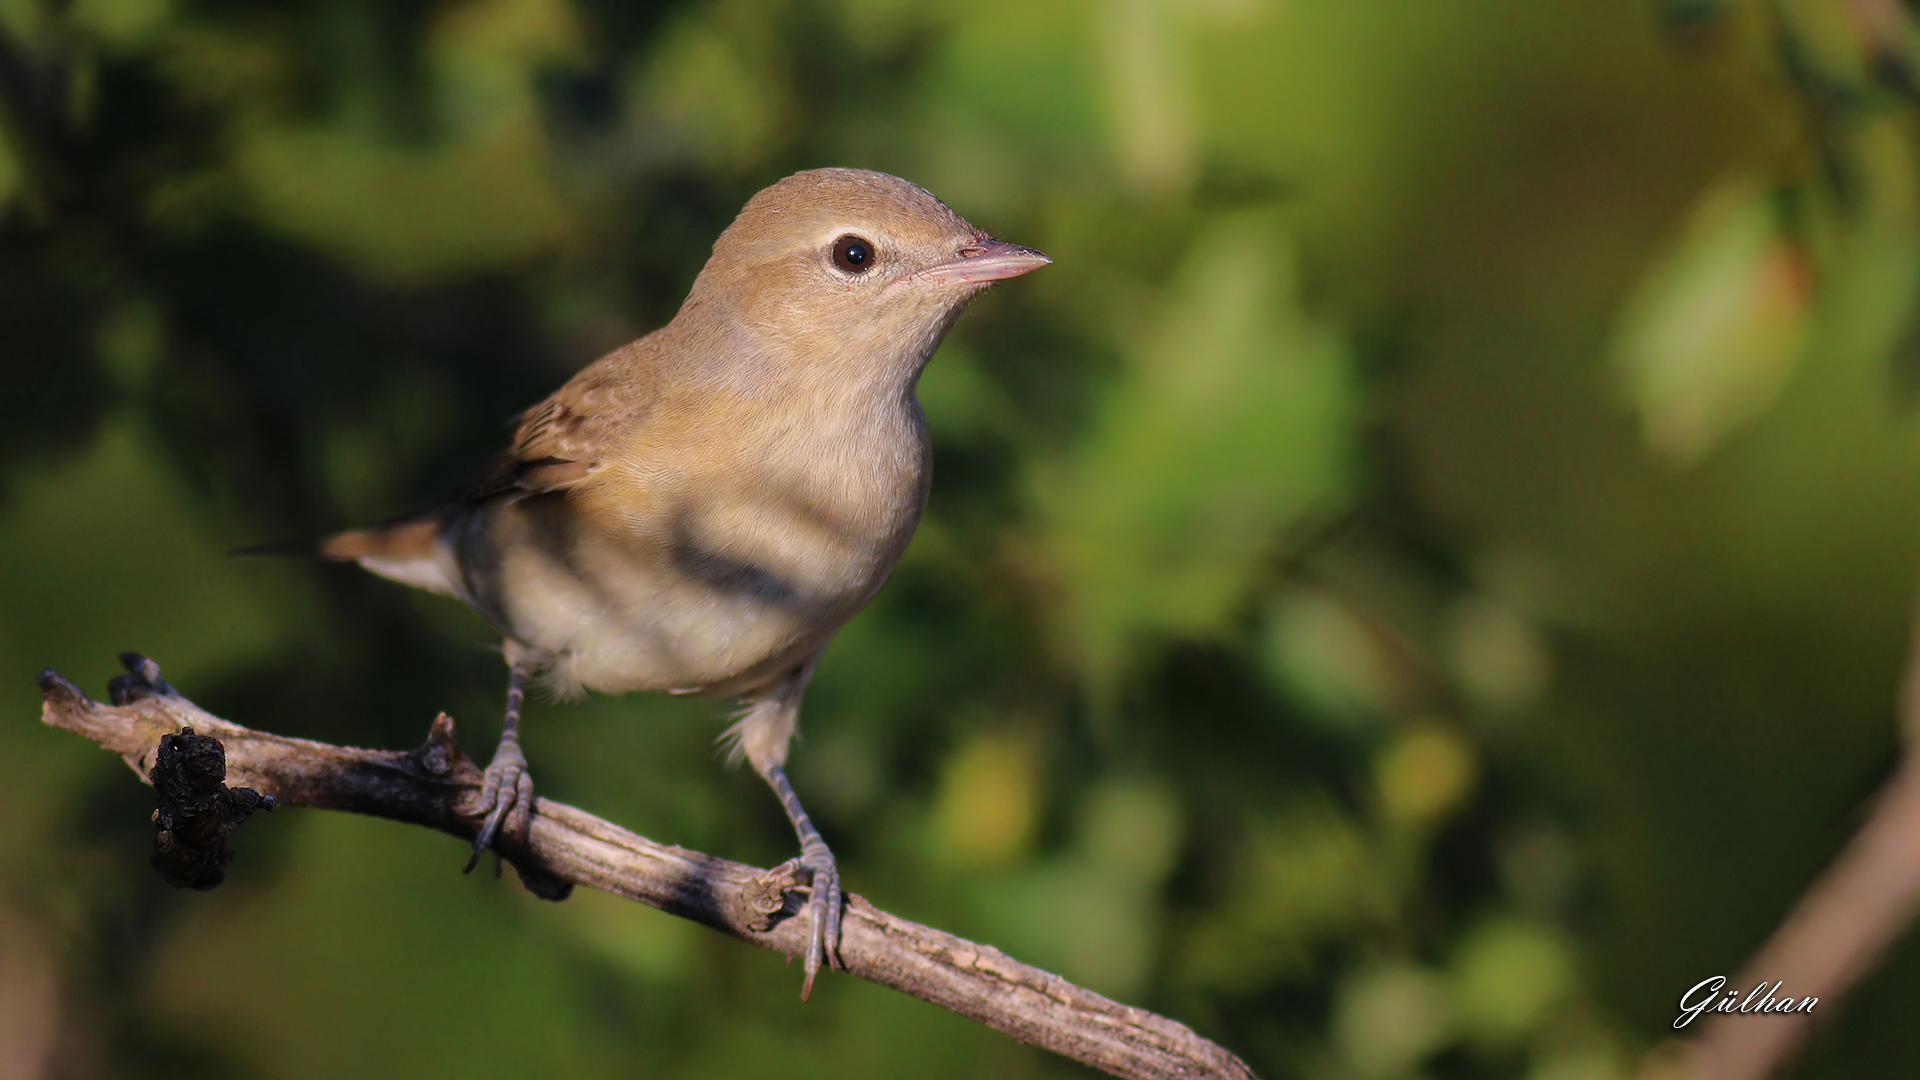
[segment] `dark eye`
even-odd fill
[[[836,241],[832,250],[832,260],[838,268],[849,273],[858,274],[864,273],[872,266],[875,256],[873,245],[865,239],[855,235],[849,234],[841,237]]]

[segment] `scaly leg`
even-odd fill
[[[807,999],[823,960],[838,966],[842,916],[842,898],[839,875],[834,857],[802,806],[781,766],[773,765],[761,771],[786,811],[800,842],[801,854],[795,864],[808,873],[809,893],[807,908],[811,924],[811,932],[804,965],[803,1001]]]
[[[513,831],[524,836],[530,825],[534,802],[533,783],[517,736],[524,698],[524,685],[529,673],[519,649],[510,643],[507,651],[510,673],[502,735],[492,759],[484,771],[482,796],[477,813],[486,815],[485,823],[473,842],[471,858],[464,871],[471,873],[484,853],[491,848],[504,823],[511,817]]]
[[[791,670],[778,683],[745,700],[745,707],[722,740],[730,744],[733,760],[747,759],[777,795],[800,841],[801,856],[790,864],[805,872],[809,894],[807,910],[811,923],[802,999],[809,997],[816,976],[823,963],[841,967],[839,957],[843,913],[840,880],[834,857],[802,806],[783,769],[796,726],[800,701],[818,657]]]

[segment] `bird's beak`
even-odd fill
[[[960,249],[953,260],[932,267],[915,276],[920,280],[941,283],[985,283],[1017,277],[1049,264],[1050,258],[1036,250],[991,239],[981,239]]]

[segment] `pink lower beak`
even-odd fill
[[[955,259],[932,267],[915,276],[921,280],[943,283],[985,283],[1017,277],[1049,264],[1051,259],[1039,251],[991,239],[983,239],[960,249]]]

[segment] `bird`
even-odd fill
[[[381,577],[465,601],[501,635],[509,675],[502,735],[485,769],[468,872],[507,828],[525,836],[534,807],[533,783],[519,737],[522,706],[530,682],[563,696],[641,691],[732,697],[740,706],[722,738],[732,761],[745,760],[770,787],[792,825],[801,853],[790,864],[810,922],[801,999],[808,998],[823,962],[839,967],[843,889],[834,856],[784,772],[805,689],[834,633],[872,600],[907,548],[929,499],[931,442],[915,388],[934,351],[969,301],[991,285],[1050,264],[1042,252],[991,238],[920,186],[883,172],[829,167],[795,173],[756,193],[721,235],[675,316],[661,328],[587,365],[550,397],[516,417],[510,444],[459,494],[386,524],[332,534],[313,544],[319,558],[355,562]]]

